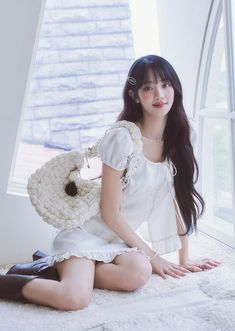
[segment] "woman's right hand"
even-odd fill
[[[163,279],[167,279],[167,276],[170,276],[175,278],[179,278],[182,276],[186,276],[186,273],[190,273],[190,271],[185,268],[166,260],[157,255],[157,256],[153,258],[150,262],[152,266],[152,269],[153,273],[157,274],[163,278]]]

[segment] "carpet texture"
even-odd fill
[[[201,233],[196,237],[191,235],[190,242],[191,258],[213,258],[221,261],[222,265],[212,270],[196,273],[191,273],[180,279],[169,278],[165,280],[154,274],[147,284],[142,288],[133,292],[121,292],[95,289],[90,306],[80,311],[64,312],[32,304],[24,304],[0,300],[0,331],[39,331],[43,330],[50,331],[154,331],[231,331],[235,330],[235,250]],[[176,253],[165,256],[172,261],[175,261]],[[0,270],[3,274],[8,270],[9,266],[6,266]]]

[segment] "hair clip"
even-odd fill
[[[134,84],[135,86],[137,82],[135,78],[133,77],[128,77],[127,79],[129,83],[130,84],[134,86]]]

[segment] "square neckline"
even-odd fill
[[[143,151],[143,136],[139,127],[135,122],[133,122],[136,127],[138,130],[140,134],[142,143],[141,155],[144,160],[151,164],[156,164],[154,165],[163,164],[167,162],[167,159],[166,159],[163,161],[155,162],[148,159],[145,155]]]

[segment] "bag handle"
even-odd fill
[[[86,161],[88,169],[89,168],[90,168],[89,162],[89,158],[92,158],[98,156],[98,146],[100,142],[103,138],[111,129],[116,128],[124,127],[124,128],[128,129],[129,132],[133,142],[133,152],[130,156],[129,162],[137,156],[142,149],[141,133],[139,129],[135,124],[135,123],[124,120],[116,122],[111,128],[107,129],[103,136],[92,146],[87,148],[81,155]],[[70,176],[71,181],[65,186],[65,192],[69,195],[74,197],[77,193],[77,187],[73,178],[78,172],[79,174],[79,169],[77,168],[75,169],[74,169]],[[129,169],[130,163],[129,164],[129,165],[125,172],[125,173],[122,177],[122,182],[124,182]],[[127,183],[128,182],[125,182],[125,187]]]
[[[103,136],[92,146],[87,148],[84,153],[84,156],[86,159],[89,168],[89,164],[88,159],[93,157],[98,156],[98,152],[97,148],[100,142],[107,133],[114,128],[124,127],[124,128],[128,129],[129,132],[133,142],[133,155],[139,154],[139,153],[142,149],[141,133],[139,129],[136,125],[135,123],[128,121],[124,120],[116,122],[111,128],[107,129]]]

